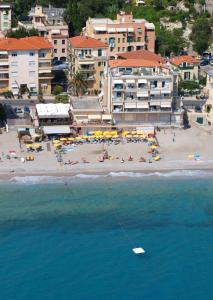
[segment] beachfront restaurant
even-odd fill
[[[70,105],[68,104],[59,103],[55,104],[49,103],[51,104],[36,104],[36,113],[38,121],[39,127],[42,128],[45,135],[66,135],[70,134],[70,126],[72,123],[72,115],[70,111]]]

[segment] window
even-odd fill
[[[104,62],[104,66],[106,66],[106,62]]]
[[[118,38],[118,43],[120,43],[120,38]]]
[[[36,73],[35,71],[30,71],[29,73],[29,77],[35,77]]]
[[[137,28],[137,32],[140,34],[142,34],[142,28]]]
[[[102,56],[102,49],[98,49],[98,55],[99,57]]]
[[[125,52],[125,47],[122,47],[122,51]]]
[[[36,62],[35,64],[35,61],[29,61],[29,66],[35,66]]]
[[[12,56],[15,57],[17,56],[17,53],[12,53]]]
[[[15,71],[11,73],[12,77],[15,77],[19,74],[17,73],[19,72]]]
[[[104,73],[102,70],[100,73],[100,77],[101,77],[105,74]]]
[[[28,55],[33,56],[36,54],[34,52],[29,52],[31,53]]]
[[[57,53],[57,49],[54,49],[54,53]]]
[[[137,42],[141,42],[141,37],[138,37],[137,40]]]
[[[62,48],[62,53],[65,53],[65,48]]]
[[[165,87],[165,81],[162,81],[162,87]]]
[[[98,62],[98,66],[100,67],[101,66],[101,62]]]
[[[62,44],[65,44],[65,40],[62,40]]]
[[[118,52],[120,52],[120,47],[118,47]]]
[[[191,78],[190,73],[190,72],[184,72],[184,80],[190,80],[190,76]]]
[[[13,61],[12,63],[11,61],[11,66],[16,67],[14,66],[18,66],[18,62],[17,61]]]
[[[57,40],[54,40],[54,45],[56,45],[57,44]]]
[[[123,43],[125,43],[125,38],[122,39]]]

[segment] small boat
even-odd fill
[[[145,250],[141,247],[137,247],[139,248],[133,248],[132,250],[135,254],[139,255],[137,254],[145,254]]]

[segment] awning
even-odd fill
[[[148,97],[148,91],[138,91],[137,93],[137,97]]]
[[[142,103],[144,102],[140,103],[138,101],[137,106],[137,108],[143,108],[148,109],[149,108],[149,104],[147,103]]]
[[[108,28],[107,32],[108,30],[108,33],[115,33],[116,32],[116,28]]]
[[[116,28],[116,31],[119,32],[127,32],[127,28]]]
[[[160,90],[150,90],[150,94],[152,95],[156,95],[160,94]]]
[[[88,120],[101,120],[101,115],[88,115]]]
[[[126,83],[135,83],[135,80],[126,80]]]
[[[128,28],[128,32],[134,32],[134,28]]]
[[[161,107],[164,108],[171,108],[171,102],[161,102]]]
[[[101,27],[95,26],[94,29],[96,31],[107,31],[106,27],[103,27],[99,26]]]
[[[51,69],[41,69],[43,70],[39,70],[39,74],[47,73],[51,73],[52,72]]]
[[[113,83],[116,84],[123,84],[123,80],[114,80]]]
[[[36,87],[36,84],[32,83],[31,84],[30,82],[29,87],[34,88],[32,87]]]
[[[150,106],[160,106],[160,101],[156,100],[153,100],[150,102]]]
[[[60,30],[58,29],[53,29],[52,31],[51,29],[51,34],[60,34]]]
[[[79,64],[82,65],[94,65],[95,62],[93,61],[79,61]],[[85,58],[84,57],[84,59],[85,59]]]
[[[55,134],[70,134],[70,127],[67,125],[62,125],[60,126],[44,126],[43,129],[44,133],[48,135]]]
[[[164,94],[171,94],[171,90],[162,90],[161,93]]]
[[[147,83],[147,79],[140,79],[139,78],[138,83]]]
[[[8,55],[8,52],[6,51],[0,51],[0,55]]]
[[[125,103],[125,108],[136,108],[136,103]]]
[[[110,115],[102,115],[102,120],[112,120],[112,116]]]

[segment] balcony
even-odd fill
[[[84,67],[86,66],[82,67],[82,65],[79,69],[80,72],[85,73],[90,73],[93,72],[91,73],[95,72],[95,68],[93,67]]]
[[[45,62],[41,62],[43,63],[39,63],[39,68],[51,68],[51,66],[52,68],[51,63]]]
[[[0,54],[0,62],[5,61],[9,60],[8,59],[8,55]]]
[[[53,73],[40,73],[39,75],[39,79],[51,79],[55,77],[51,74]]]

